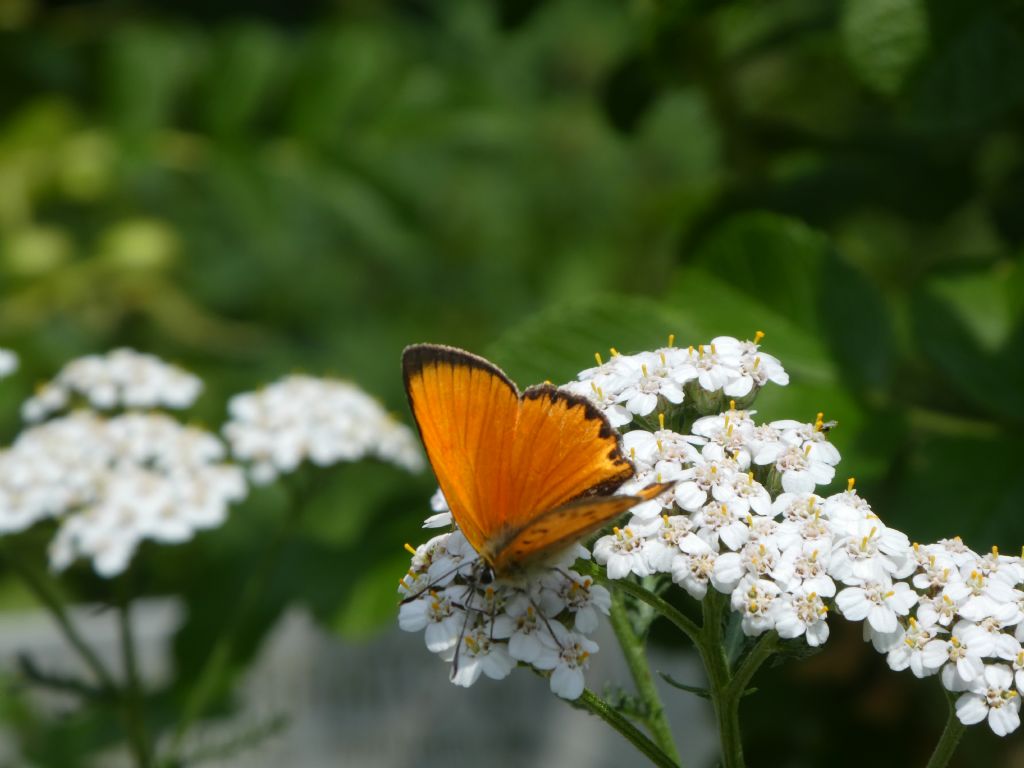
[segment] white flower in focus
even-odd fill
[[[550,690],[558,696],[570,700],[578,699],[585,687],[584,674],[590,656],[599,650],[597,644],[584,636],[569,631],[561,624],[551,623],[552,634],[542,635],[546,648],[544,653],[531,664],[536,668],[543,670],[551,670]]]
[[[872,580],[866,582],[861,586],[848,587],[837,594],[835,599],[836,605],[847,619],[855,621],[865,621],[876,633],[889,634],[899,629],[898,616],[906,616],[918,600],[918,595],[904,582],[893,583]]]
[[[790,639],[804,635],[808,646],[817,647],[825,643],[830,633],[826,619],[828,611],[817,592],[801,590],[797,592],[785,592],[774,604],[774,626],[780,637]]]
[[[899,671],[909,668],[916,677],[922,678],[936,673],[947,660],[946,654],[925,653],[926,646],[933,641],[942,630],[935,627],[925,627],[910,616],[907,628],[898,645],[888,652],[887,663],[892,670]]]
[[[659,356],[649,353],[630,357],[626,363],[638,368],[629,378],[629,383],[621,390],[616,399],[621,404],[631,413],[640,416],[647,416],[656,409],[661,398],[673,405],[682,404],[684,397],[683,389],[680,382],[672,378],[664,355]]]
[[[967,692],[956,701],[956,711],[958,719],[965,725],[971,725],[987,719],[990,728],[997,736],[1004,736],[1016,730],[1020,724],[1019,712],[1021,704],[1018,692],[1012,688],[1013,682],[1013,673],[1007,665],[998,664],[985,667],[984,674],[978,677]]]
[[[712,549],[719,550],[720,543],[737,552],[749,539],[751,530],[745,519],[734,513],[733,506],[712,501],[701,508],[693,517],[697,535],[704,539]]]
[[[470,687],[482,674],[492,679],[499,680],[507,677],[515,667],[516,662],[509,653],[507,644],[496,641],[491,629],[486,626],[481,626],[465,632],[459,646],[457,663],[452,669],[451,680],[456,686]]]
[[[696,546],[682,558],[675,558],[672,563],[671,570],[673,582],[684,588],[691,597],[698,600],[703,600],[707,592],[709,582],[713,573],[717,556],[703,540],[697,539],[700,546]]]
[[[158,408],[181,409],[190,407],[201,393],[202,383],[198,377],[153,355],[138,352],[128,348],[120,348],[103,355],[90,355],[76,359],[65,365],[53,380],[41,386],[37,394],[22,404],[22,416],[27,422],[39,421],[62,409],[76,396],[82,398],[93,408],[101,410],[123,409],[149,409]]]
[[[273,481],[279,474],[292,472],[305,460],[321,467],[375,457],[417,472],[424,464],[413,432],[390,417],[377,401],[353,384],[342,381],[295,375],[285,378],[259,391],[237,395],[229,403],[230,419],[223,429],[234,457],[251,463],[250,473],[255,483],[263,484]]]
[[[633,419],[633,414],[619,402],[618,398],[620,393],[619,382],[606,375],[598,375],[593,378],[570,382],[560,388],[575,395],[587,398],[600,410],[604,413],[612,427],[617,429],[629,424]]]
[[[19,360],[16,354],[9,350],[0,348],[0,379],[6,378],[18,370],[19,364]]]
[[[701,388],[708,392],[718,392],[731,382],[741,376],[739,357],[733,350],[721,353],[715,343],[707,345],[700,345],[696,348],[691,346],[686,352],[686,356],[677,369],[683,381],[696,379]]]
[[[403,603],[399,610],[399,627],[405,631],[425,631],[425,640],[427,648],[434,652],[446,651],[455,647],[458,642],[459,634],[465,622],[465,612],[457,606],[456,595],[460,595],[464,590],[450,587],[442,592],[432,590],[413,600]]]
[[[924,646],[925,664],[930,667],[942,667],[942,681],[945,688],[951,691],[960,691],[968,689],[973,681],[983,674],[984,668],[983,658],[990,654],[992,646],[991,639],[985,631],[968,622],[960,622],[951,629],[949,640],[935,638]]]
[[[594,560],[600,565],[606,566],[608,577],[612,579],[620,579],[631,573],[641,576],[651,575],[652,571],[644,555],[645,538],[637,534],[630,525],[622,529],[615,527],[612,534],[601,537],[595,543],[593,549]]]
[[[774,606],[781,592],[773,581],[747,576],[740,582],[731,595],[731,607],[742,615],[741,628],[747,636],[756,636],[774,628],[776,608]]]

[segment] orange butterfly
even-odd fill
[[[636,495],[608,495],[634,475],[634,468],[621,451],[618,436],[605,417],[590,401],[547,384],[531,387],[521,394],[512,381],[496,366],[480,357],[452,347],[423,344],[405,348],[402,361],[407,395],[433,470],[458,527],[496,576],[513,576],[601,527],[630,508],[667,490],[673,483],[662,483],[644,489]]]

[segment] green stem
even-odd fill
[[[693,643],[698,643],[701,633],[701,628],[665,600],[628,579],[609,579],[600,567],[590,562],[577,564],[577,570],[590,576],[607,588],[614,592],[619,591],[629,595],[647,604],[682,631]]]
[[[654,739],[662,751],[678,765],[681,762],[663,706],[652,676],[641,638],[635,633],[620,592],[612,593],[610,615],[611,623],[622,649],[639,695],[645,706],[645,720]]]
[[[722,635],[722,625],[724,598],[710,588],[702,604],[704,620],[698,647],[709,679],[709,689],[718,725],[722,756],[722,763],[725,768],[744,768],[744,760],[738,714],[738,697],[733,695],[732,675],[726,655]]]
[[[64,608],[64,601],[56,587],[47,577],[21,558],[12,547],[5,545],[3,549],[6,559],[27,587],[51,615],[66,639],[95,677],[101,688],[108,692],[115,692],[119,689],[107,668],[81,635]]]
[[[147,733],[143,694],[139,676],[135,645],[131,622],[130,601],[125,598],[120,601],[118,608],[120,635],[126,685],[123,694],[124,715],[129,737],[138,768],[148,768],[153,764],[149,738]]]
[[[678,764],[661,750],[654,742],[649,739],[624,716],[602,699],[589,690],[584,690],[583,694],[573,704],[583,708],[600,717],[615,729],[654,764],[660,768],[678,768]]]
[[[731,684],[731,694],[735,697],[737,704],[745,694],[748,686],[754,675],[764,662],[777,650],[779,638],[776,632],[772,631],[762,635],[754,647],[743,660],[736,671]]]
[[[947,694],[949,709],[947,720],[944,729],[928,762],[926,768],[945,768],[948,764],[956,750],[964,731],[965,727],[957,717],[953,698]]]

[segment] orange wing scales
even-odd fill
[[[652,499],[674,487],[675,482],[666,482],[644,488],[635,495],[606,496],[594,498],[581,498],[547,511],[518,531],[513,532],[494,554],[492,566],[498,574],[520,569],[534,560],[556,551],[598,530],[639,503]]]
[[[522,396],[501,370],[484,359],[458,349],[435,345],[414,345],[403,353],[403,371],[409,401],[434,472],[458,525],[477,552],[499,575],[515,569],[523,564],[591,532],[644,499],[640,496],[603,497],[633,475],[633,467],[621,452],[618,437],[601,412],[587,400],[546,385],[529,388]]]

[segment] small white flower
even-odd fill
[[[948,659],[948,655],[924,652],[926,648],[942,630],[936,627],[925,627],[911,617],[899,644],[887,653],[887,662],[891,669],[898,671],[909,668],[916,677],[921,678],[936,673]]]
[[[485,625],[469,630],[463,635],[458,651],[457,664],[452,668],[451,680],[454,684],[463,687],[470,687],[482,674],[492,679],[499,680],[507,677],[517,663],[510,655],[506,643],[493,640],[490,628]]]
[[[747,576],[736,587],[731,596],[732,609],[741,613],[742,617],[741,628],[747,636],[756,636],[774,628],[775,610],[774,605],[779,597],[780,591],[777,585],[768,580]]]
[[[817,647],[825,643],[829,634],[827,620],[827,609],[817,592],[801,590],[800,591],[783,593],[773,606],[774,628],[782,638],[794,638],[804,635],[807,643],[810,647]]]
[[[457,604],[456,596],[464,592],[462,588],[449,588],[439,592],[433,590],[416,599],[402,604],[399,610],[399,627],[405,631],[417,632],[425,630],[425,640],[428,650],[435,652],[442,652],[453,648],[457,645],[459,636],[465,623],[466,613]]]
[[[561,624],[553,623],[551,627],[553,634],[542,635],[547,651],[531,663],[536,669],[551,670],[550,685],[551,691],[562,698],[573,700],[581,695],[585,686],[583,671],[587,668],[589,657],[598,650],[597,644],[583,636],[565,629]]]
[[[889,634],[899,629],[898,617],[907,615],[918,600],[917,594],[904,582],[891,583],[871,580],[866,582],[861,586],[848,587],[837,594],[835,599],[836,605],[846,618],[855,621],[866,621],[876,633]]]
[[[968,726],[986,719],[992,731],[999,736],[1004,736],[1016,730],[1020,724],[1019,712],[1021,704],[1018,692],[1012,688],[1013,682],[1013,673],[1007,665],[998,664],[985,667],[983,675],[979,675],[968,691],[956,701],[956,713],[961,722]]]
[[[637,534],[630,525],[622,529],[615,527],[612,534],[601,537],[594,543],[593,552],[595,561],[600,565],[607,567],[608,577],[612,579],[622,578],[631,573],[641,576],[651,575],[652,571],[643,552],[645,538]]]

